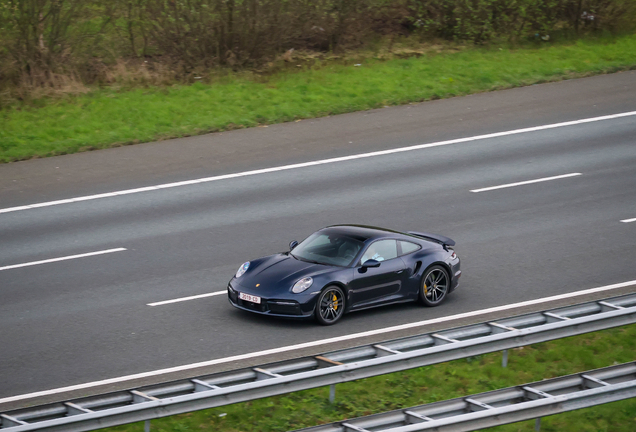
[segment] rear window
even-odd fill
[[[401,249],[401,255],[405,255],[416,251],[420,249],[420,245],[406,241],[399,241],[399,242]]]

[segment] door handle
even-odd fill
[[[403,269],[401,270],[395,271],[396,274],[400,274],[405,270]]]

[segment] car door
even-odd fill
[[[384,239],[375,242],[368,246],[354,270],[354,275],[349,288],[351,308],[364,307],[401,297],[400,291],[406,268],[403,260],[398,257],[397,244],[396,240]],[[370,258],[380,262],[379,267],[366,267],[362,265]]]

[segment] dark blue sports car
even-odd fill
[[[420,300],[425,306],[438,306],[456,288],[461,275],[460,261],[453,249],[455,241],[440,235],[416,232],[404,233],[375,227],[352,225],[337,225],[319,230],[300,243],[292,240],[289,251],[246,262],[238,270],[228,285],[229,302],[237,308],[265,315],[301,318],[314,317],[320,324],[329,325],[336,323],[346,312],[370,308],[382,305]]]

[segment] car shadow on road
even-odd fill
[[[452,306],[457,302],[454,294],[450,294],[444,303],[438,307],[433,308],[425,307],[418,302],[412,302],[388,305],[347,313],[339,322],[332,326],[324,327],[318,324],[313,318],[305,319],[299,319],[262,315],[236,309],[232,309],[230,317],[238,325],[266,327],[275,330],[293,330],[297,329],[305,331],[309,329],[340,329],[344,327],[348,330],[363,331],[378,327],[378,323],[382,323],[381,327],[428,319],[455,313],[456,309]],[[405,320],[406,315],[411,318]],[[327,333],[333,334],[331,330]],[[341,329],[338,333],[342,333]]]

